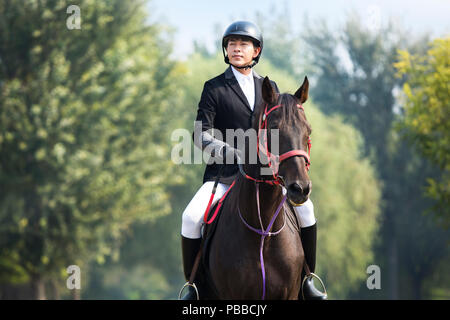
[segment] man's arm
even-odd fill
[[[214,128],[214,123],[216,112],[217,100],[212,91],[210,83],[206,82],[203,89],[197,112],[196,125],[192,136],[194,144],[203,151],[206,147],[212,143],[211,148],[211,152],[217,148],[218,151],[225,143],[222,141],[213,137],[212,135],[207,132]],[[201,128],[197,127],[199,122],[201,123]],[[195,134],[197,130],[201,132],[199,133]]]
[[[201,128],[194,128],[194,132],[192,136],[194,144],[203,151],[206,147],[211,156],[219,156],[220,158],[224,158],[224,149],[227,154],[230,152],[234,152],[236,150],[223,141],[216,138],[210,133],[214,128],[214,122],[218,100],[213,91],[210,83],[206,82],[204,86],[199,104],[196,121],[196,123],[201,122]],[[200,129],[201,130],[200,134],[195,135],[195,131]]]

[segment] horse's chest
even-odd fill
[[[212,246],[209,265],[215,286],[223,299],[260,299],[265,285],[267,299],[290,299],[295,298],[300,287],[300,281],[303,264],[303,252],[298,233],[286,226],[283,231],[275,236],[265,238],[261,256],[261,238],[243,226],[240,220],[233,220],[230,215],[223,217],[216,231],[214,241]]]
[[[264,245],[262,257],[260,254],[260,244],[251,248],[243,246],[237,246],[227,252],[226,248],[223,252],[228,258],[221,260],[220,269],[224,281],[233,293],[233,297],[250,298],[248,297],[260,298],[263,291],[263,284],[266,288],[267,298],[276,299],[288,299],[300,286],[300,278],[303,261],[303,254],[301,250],[296,250],[297,246],[291,245],[280,248],[283,244],[283,241],[274,241],[274,239],[270,239]]]

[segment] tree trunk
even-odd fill
[[[56,300],[60,300],[61,299],[59,291],[56,280],[54,279],[51,280],[52,295],[52,299]]]
[[[72,296],[73,300],[80,300],[81,296],[80,298],[80,290],[78,289],[73,289],[71,290],[72,292]]]
[[[46,300],[45,285],[45,281],[38,275],[33,277],[32,278],[32,284],[34,299],[39,300]]]
[[[416,300],[421,300],[422,298],[422,286],[424,278],[419,274],[418,276],[414,276],[413,285],[413,299]]]
[[[399,300],[398,291],[398,260],[397,243],[396,236],[392,235],[390,240],[389,249],[389,255],[388,260],[389,258],[388,266],[389,264],[389,300]]]

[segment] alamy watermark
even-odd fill
[[[66,285],[69,290],[77,289],[81,289],[81,271],[79,266],[75,265],[69,265],[66,270],[69,275],[69,276],[66,281]]]
[[[257,164],[259,158],[259,163],[266,166],[269,162],[265,152],[258,152],[258,131],[252,128],[246,130],[240,129],[225,129],[225,138],[221,131],[213,128],[205,131],[208,135],[217,140],[222,141],[239,151],[242,157],[235,159],[233,155],[227,154],[225,159],[221,157],[218,151],[222,145],[212,143],[205,146],[202,151],[198,146],[202,146],[202,135],[204,134],[201,121],[195,121],[193,136],[190,131],[184,128],[179,128],[174,130],[171,135],[171,140],[174,144],[171,151],[171,159],[174,164],[200,164],[204,163],[211,164],[228,164],[239,163]],[[264,141],[260,141],[259,149],[266,149],[265,139],[270,140],[270,154],[279,155],[279,129],[259,129],[259,136],[260,140],[265,136]],[[261,167],[261,174],[272,174],[271,169],[267,167]],[[194,146],[191,142],[194,141]]]
[[[68,5],[66,12],[68,14],[72,14],[67,18],[66,22],[66,25],[69,30],[80,29],[81,29],[81,10],[79,6],[75,5],[70,5],[69,7]]]
[[[377,5],[371,5],[366,8],[365,19],[364,19],[366,27],[372,32],[376,34],[376,33],[380,32],[381,26],[381,10],[379,6]]]
[[[367,288],[370,290],[377,289],[381,289],[381,270],[379,266],[377,265],[369,265],[366,270],[366,273],[371,275],[367,278],[366,282]]]

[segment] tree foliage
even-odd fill
[[[370,31],[361,23],[362,19],[356,15],[350,15],[342,28],[332,30],[324,22],[315,24],[306,28],[303,36],[309,46],[314,58],[316,86],[312,86],[312,94],[320,109],[326,114],[340,114],[346,122],[356,127],[361,133],[364,140],[364,154],[370,157],[376,168],[377,177],[382,181],[382,193],[380,205],[382,209],[381,226],[376,249],[375,263],[383,269],[382,286],[383,290],[369,293],[363,283],[357,297],[396,298],[412,298],[419,299],[427,295],[424,289],[428,274],[432,274],[449,256],[445,246],[449,236],[435,223],[430,222],[424,214],[432,205],[430,201],[422,196],[422,189],[427,177],[439,174],[427,161],[406,144],[393,127],[403,107],[396,98],[396,92],[402,83],[401,79],[395,77],[396,71],[393,64],[397,61],[397,49],[406,48],[413,52],[425,52],[423,37],[412,38],[392,23],[383,26],[379,32]],[[446,285],[435,284],[441,288]]]
[[[163,184],[173,167],[168,156],[167,121],[171,105],[177,96],[174,84],[176,64],[167,58],[171,48],[159,26],[148,24],[143,1],[78,1],[81,12],[81,30],[69,30],[66,26],[66,1],[55,0],[16,2],[1,0],[0,5],[0,181],[1,188],[0,199],[0,263],[1,281],[44,281],[50,277],[67,276],[64,269],[73,263],[81,266],[92,257],[102,263],[106,256],[117,254],[120,239],[133,221],[150,221],[169,213],[168,195]]]
[[[449,86],[450,80],[450,38],[434,40],[430,45],[430,49],[423,55],[411,54],[407,51],[399,51],[399,60],[395,65],[398,71],[398,76],[406,78],[406,82],[403,84],[404,102],[404,115],[399,123],[399,129],[404,131],[405,135],[418,150],[434,164],[442,170],[442,175],[437,178],[429,177],[426,194],[438,201],[434,211],[445,222],[446,226],[450,226],[450,90]]]

